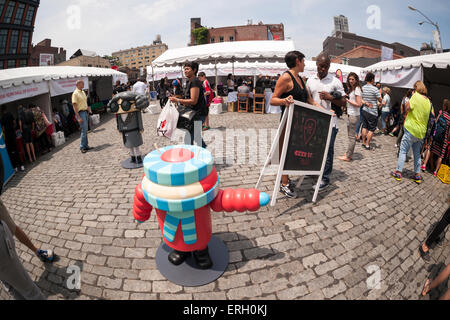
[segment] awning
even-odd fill
[[[6,89],[14,86],[16,87],[44,81],[75,78],[90,77],[100,77],[104,76],[127,77],[124,73],[108,68],[81,67],[63,66],[51,66],[49,67],[29,67],[0,70],[0,88]]]
[[[171,66],[180,65],[189,61],[195,61],[199,63],[207,63],[237,61],[266,61],[270,62],[283,61],[287,52],[295,50],[294,41],[239,41],[237,42],[226,42],[202,45],[167,50],[153,62],[153,66]]]
[[[372,72],[392,70],[408,69],[424,67],[425,68],[430,68],[434,67],[440,69],[445,69],[450,67],[450,53],[443,53],[439,54],[427,55],[422,56],[410,57],[407,58],[380,62],[364,69],[364,71],[368,72]]]

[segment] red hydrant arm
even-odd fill
[[[258,211],[262,206],[266,206],[270,200],[268,195],[259,191],[255,189],[246,190],[242,189],[228,189],[224,190],[220,190],[217,196],[210,204],[211,209],[216,212],[234,212],[232,211],[243,212],[248,211],[253,212]]]
[[[133,207],[133,215],[136,220],[137,221],[141,223],[147,221],[150,217],[151,212],[153,208],[146,200],[143,193],[141,184],[138,184],[136,188],[135,189],[135,193]]]

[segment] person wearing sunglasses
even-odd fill
[[[131,162],[137,164],[141,164],[143,163],[141,151],[139,147],[143,144],[142,133],[144,130],[141,111],[148,107],[149,103],[148,99],[145,95],[141,95],[131,92],[122,92],[115,95],[107,105],[111,112],[116,114],[117,125],[118,131],[122,133],[123,137],[123,142],[126,148],[130,149]]]

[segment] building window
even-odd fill
[[[30,6],[26,15],[25,22],[25,26],[30,26],[32,25],[35,9],[35,7]]]
[[[19,67],[26,67],[27,65],[27,60],[25,59],[21,59],[19,63]]]
[[[22,22],[23,17],[25,8],[25,4],[19,4],[18,7],[14,21],[14,24],[20,25]]]
[[[8,35],[8,30],[3,30],[5,29],[1,30],[0,31],[0,54],[4,54],[6,50],[7,39]]]
[[[29,32],[23,32],[21,42],[20,53],[27,54],[28,54],[29,42]]]
[[[224,42],[224,37],[222,36],[220,36],[220,42]]]
[[[345,48],[343,44],[342,43],[338,43],[337,41],[336,45],[336,49],[339,50],[344,50]]]
[[[4,61],[0,60],[0,70],[3,70],[4,68]]]
[[[8,69],[11,69],[16,67],[16,60],[8,60]]]
[[[234,36],[230,36],[229,39],[230,42],[233,42],[234,40]]]
[[[18,41],[19,35],[19,31],[17,30],[13,30],[11,34],[10,40],[8,53],[11,54],[15,54],[17,53]]]
[[[14,10],[16,3],[15,1],[10,1],[6,10],[3,23],[10,23]]]
[[[215,39],[213,36],[210,40],[211,43],[215,43]]]
[[[88,64],[88,67],[92,67],[92,64]]]
[[[1,17],[4,7],[4,3],[5,5],[6,0],[0,0],[0,15]],[[0,61],[0,66],[4,66],[1,64],[4,62]]]

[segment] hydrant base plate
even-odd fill
[[[176,266],[169,262],[168,256],[173,250],[163,242],[158,249],[155,258],[157,267],[161,274],[168,280],[180,286],[193,287],[197,287],[206,285],[215,281],[223,275],[229,264],[229,255],[228,250],[224,242],[220,239],[218,237],[212,236],[211,240],[208,245],[209,253],[213,263],[212,269],[204,270],[198,268],[192,255],[182,264],[178,266]]]

